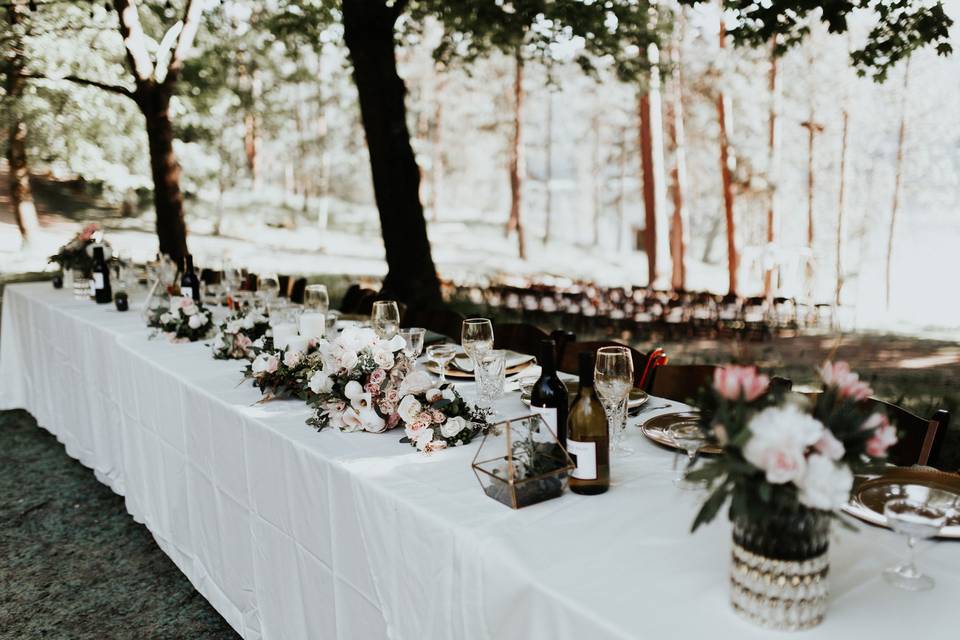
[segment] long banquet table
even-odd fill
[[[121,313],[42,284],[8,285],[4,293],[0,339],[0,408],[25,407],[104,483],[124,497],[128,513],[148,528],[161,548],[243,638],[469,639],[765,638],[771,634],[736,617],[726,601],[731,529],[722,519],[691,536],[689,528],[702,496],[674,488],[674,455],[647,442],[636,427],[627,436],[637,452],[626,461],[614,461],[611,491],[597,497],[566,495],[516,512],[484,496],[470,467],[478,443],[425,456],[398,442],[401,434],[316,432],[303,423],[310,413],[300,401],[257,403],[260,392],[241,382],[239,362],[214,360],[203,343],[175,344],[150,337],[137,310]],[[857,535],[836,528],[831,547],[831,604],[826,622],[803,637],[940,638],[956,637],[953,609],[960,593],[960,543],[931,544],[920,560],[938,582],[931,593],[905,593],[884,584],[879,572],[903,556],[906,542],[889,532],[863,525]],[[505,415],[525,413],[515,393],[497,407]]]

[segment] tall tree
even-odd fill
[[[838,309],[841,304],[841,296],[844,283],[843,260],[844,223],[846,203],[846,184],[849,138],[849,105],[845,96],[842,108],[841,119],[841,135],[839,169],[839,177],[836,232],[835,239],[835,287],[834,306]],[[834,312],[834,319],[839,315]]]
[[[730,107],[726,93],[721,88],[716,97],[716,108],[719,127],[719,140],[722,194],[723,200],[727,250],[728,284],[728,293],[734,294],[738,292],[738,278],[739,256],[736,240],[735,199],[733,187],[733,171],[736,165],[736,157],[728,139],[731,135],[730,116]],[[726,31],[721,17],[719,33],[719,45],[722,52],[726,47]]]
[[[890,308],[892,285],[892,260],[897,216],[900,206],[902,183],[902,178],[905,149],[909,80],[909,57],[904,69],[901,99],[901,108],[895,166],[894,185],[885,262],[885,303],[888,310]]]
[[[518,254],[521,259],[526,259],[525,227],[521,218],[522,212],[522,182],[525,169],[523,146],[523,109],[525,94],[523,84],[525,63],[521,52],[518,47],[514,62],[514,75],[512,93],[513,100],[512,109],[512,132],[510,141],[508,169],[511,200],[509,217],[506,227],[506,235],[516,232],[518,244]]]
[[[776,227],[777,221],[776,210],[780,171],[780,124],[779,115],[781,95],[781,85],[778,75],[778,57],[776,49],[776,36],[771,38],[770,64],[768,74],[768,89],[770,102],[768,120],[768,168],[767,172],[768,194],[766,225],[766,235],[767,251],[773,251],[776,235]],[[773,275],[775,267],[773,261],[775,257],[768,256],[771,264],[764,264],[764,296],[770,299],[773,295]]]
[[[646,89],[639,97],[639,138],[642,172],[643,196],[645,219],[644,242],[648,266],[648,285],[655,288],[665,287],[666,268],[669,255],[669,231],[666,214],[666,184],[663,139],[663,126],[659,63],[659,52],[656,45],[650,45],[648,55],[651,67]]]
[[[684,201],[687,185],[686,150],[684,119],[684,81],[681,52],[684,38],[684,20],[681,12],[675,31],[671,49],[671,112],[668,121],[668,133],[673,152],[673,162],[670,172],[671,179],[670,190],[673,207],[670,228],[670,252],[672,265],[671,285],[674,290],[682,290],[686,288],[685,256],[686,252],[686,231],[684,207]]]

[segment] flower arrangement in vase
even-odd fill
[[[401,398],[411,391],[402,385],[410,370],[410,363],[402,353],[405,343],[402,337],[396,336],[389,340],[380,339],[372,329],[348,327],[333,341],[322,341],[319,346],[320,356],[307,381],[307,387],[313,395],[308,401],[316,413],[306,422],[319,430],[331,425],[343,431],[365,431],[379,433],[395,427],[402,421],[397,411]]]
[[[401,441],[429,453],[450,447],[468,444],[478,435],[484,432],[489,425],[490,410],[469,405],[450,384],[437,385],[429,375],[421,371],[409,373],[400,388],[400,399],[396,409],[405,430],[405,436]]]
[[[723,449],[721,454],[686,474],[689,481],[707,483],[710,493],[693,523],[693,530],[712,519],[729,500],[729,516],[734,525],[731,603],[737,612],[763,626],[781,629],[800,629],[818,625],[826,611],[829,524],[850,497],[856,472],[885,457],[887,449],[897,441],[896,433],[884,414],[871,411],[865,402],[872,391],[845,362],[826,363],[819,370],[824,390],[813,398],[769,388],[769,379],[751,367],[730,366],[716,370],[712,388],[704,394],[701,406],[705,419],[701,426],[709,440]]]
[[[265,348],[265,343],[270,333],[270,326],[268,317],[256,309],[249,308],[245,310],[239,310],[229,316],[218,326],[218,330],[210,346],[215,359],[254,359],[260,349]]]
[[[201,304],[189,298],[179,297],[170,297],[169,306],[157,306],[150,310],[148,318],[148,326],[155,329],[154,334],[162,333],[172,342],[179,343],[196,341],[207,337],[213,328],[212,313]]]
[[[88,276],[93,266],[93,245],[97,243],[97,235],[100,230],[96,223],[89,223],[68,242],[59,248],[57,252],[49,257],[49,261],[58,264],[64,272],[73,271],[78,271]],[[108,260],[111,256],[109,244],[104,242],[105,256]]]

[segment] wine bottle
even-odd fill
[[[112,300],[112,293],[110,283],[109,268],[106,262],[103,246],[95,246],[93,249],[93,261],[91,285],[91,290],[92,296],[98,304],[110,303]]]
[[[531,390],[531,410],[541,416],[561,445],[566,446],[567,432],[567,419],[569,410],[568,395],[566,387],[557,374],[555,351],[555,342],[551,338],[540,341],[540,365],[543,371]]]
[[[580,385],[577,397],[569,415],[567,433],[567,450],[576,465],[570,476],[569,485],[572,492],[590,495],[606,492],[609,487],[609,437],[605,412],[593,389],[595,357],[594,352],[584,352],[579,355],[579,371]]]
[[[185,258],[185,268],[180,283],[180,295],[186,298],[191,298],[196,302],[200,301],[200,285],[199,280],[194,270],[193,259],[191,254],[187,254]]]

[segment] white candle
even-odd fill
[[[298,352],[302,354],[306,354],[310,340],[306,337],[297,335],[294,335],[287,338],[286,347],[286,352]]]
[[[272,332],[275,350],[284,350],[290,337],[297,335],[297,328],[295,323],[281,323],[272,327]]]
[[[309,338],[322,338],[325,336],[326,324],[325,314],[317,312],[308,312],[302,314],[299,319],[299,331],[300,335]]]

